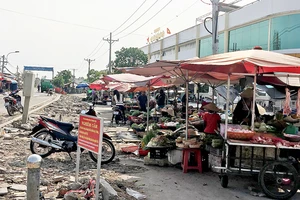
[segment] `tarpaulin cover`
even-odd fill
[[[182,63],[180,68],[188,70],[203,72],[217,72],[226,74],[235,73],[253,73],[257,72],[258,74],[262,73],[279,72],[283,72],[300,73],[300,59],[295,57],[273,52],[269,51],[259,50],[246,50],[244,51],[239,51],[220,54],[213,55]],[[258,66],[257,71],[255,70]]]

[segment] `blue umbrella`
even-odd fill
[[[89,84],[85,83],[81,83],[77,85],[76,88],[85,88],[89,87]]]

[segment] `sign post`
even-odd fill
[[[103,119],[87,115],[80,115],[78,133],[78,139],[77,144],[78,146],[76,159],[77,157],[76,164],[76,183],[78,180],[79,169],[80,157],[80,148],[82,148],[92,152],[98,154],[97,165],[96,187],[96,199],[98,199],[99,195],[100,173],[101,166],[102,152],[103,130]]]

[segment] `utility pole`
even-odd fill
[[[218,23],[219,7],[219,1],[221,0],[211,0],[212,4],[212,52],[213,54],[217,54],[218,52]]]
[[[19,67],[17,65],[17,78],[18,88],[20,85],[19,80],[20,80]]]
[[[3,55],[2,57],[2,61],[1,72],[3,76],[5,65],[5,55]]]
[[[74,89],[75,85],[75,73],[76,69],[70,69],[73,70],[73,81],[72,85],[74,86],[72,86]]]
[[[94,61],[95,61],[95,59],[91,60],[93,59],[83,59],[88,62],[88,75],[87,73],[88,77],[88,82],[90,82],[90,63]]]
[[[113,43],[116,42],[120,41],[118,40],[120,39],[114,40],[112,38],[112,34],[110,31],[110,38],[109,38],[104,39],[103,37],[103,40],[108,42],[109,44],[109,65],[108,63],[109,70],[108,74],[111,74],[112,73],[112,69],[110,68],[112,68],[111,63],[111,52],[112,48],[111,48]]]

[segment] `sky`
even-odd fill
[[[160,28],[164,30],[167,28],[174,34],[195,25],[196,18],[211,11],[211,5],[205,4],[211,2],[207,0],[98,0],[0,0],[0,22],[1,26],[0,39],[0,55],[6,55],[11,52],[16,51],[21,51],[18,53],[10,54],[8,58],[9,63],[7,67],[12,73],[16,72],[17,65],[22,72],[24,66],[54,67],[55,75],[58,71],[75,69],[75,77],[86,77],[88,69],[88,63],[83,59],[96,59],[91,64],[91,69],[101,70],[106,69],[108,62],[108,54],[109,44],[102,38],[108,38],[111,31],[114,39],[120,39],[112,45],[112,60],[114,60],[114,52],[124,47],[141,47],[147,45],[147,39],[156,28]],[[51,79],[52,72],[35,72],[38,77],[46,76]],[[257,0],[244,0],[235,5],[242,6]],[[137,11],[123,26],[122,24],[137,10]],[[235,0],[225,0],[225,3],[230,3]]]

